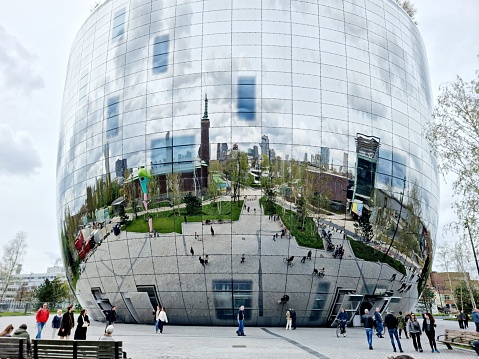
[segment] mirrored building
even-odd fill
[[[129,323],[153,323],[152,309],[164,305],[173,324],[234,325],[238,306],[245,305],[247,325],[282,325],[287,308],[296,309],[298,326],[329,325],[343,306],[351,320],[366,308],[410,311],[416,304],[431,268],[437,225],[439,187],[436,162],[421,131],[431,117],[432,102],[426,53],[418,28],[401,7],[391,0],[281,0],[108,0],[95,8],[82,26],[72,46],[64,93],[57,166],[58,226],[68,279],[80,302],[94,319],[103,320],[102,311],[116,304],[120,320]]]

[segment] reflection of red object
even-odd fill
[[[77,237],[77,240],[81,240],[82,243],[84,240],[83,232],[80,230]]]
[[[91,248],[90,247],[90,238],[88,238],[84,247],[84,248],[87,253],[89,252]]]
[[[79,250],[82,248],[83,244],[83,238],[77,238],[75,242],[75,247],[78,251]]]
[[[79,253],[80,259],[82,259],[82,261],[85,257],[85,250],[83,247]]]

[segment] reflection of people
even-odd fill
[[[77,319],[77,325],[74,336],[74,340],[86,340],[87,330],[87,329],[90,324],[89,318],[87,314],[87,310],[86,309],[82,309],[78,318]]]
[[[289,301],[289,295],[284,294],[281,298],[279,302],[278,300],[278,303],[282,303],[283,304]]]
[[[213,228],[211,225],[210,230],[213,237],[215,233]]]

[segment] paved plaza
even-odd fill
[[[155,325],[115,324],[114,338],[123,341],[123,348],[128,354],[128,358],[137,359],[169,358],[176,359],[199,358],[265,358],[269,359],[290,358],[302,358],[341,359],[350,358],[385,359],[397,353],[393,353],[389,338],[380,339],[374,336],[373,341],[374,350],[368,350],[364,328],[348,328],[347,337],[337,338],[333,328],[299,328],[287,332],[283,327],[248,327],[246,322],[245,337],[236,336],[234,327],[207,327],[166,325],[163,334],[155,334]],[[444,345],[438,344],[439,354],[430,352],[426,336],[422,335],[423,353],[415,352],[411,341],[403,338],[402,343],[405,353],[415,358],[477,358],[474,352],[460,349],[448,350]],[[35,316],[25,317],[0,317],[0,329],[12,323],[16,328],[23,323],[27,324],[29,333],[33,338],[36,334]],[[100,337],[105,327],[104,323],[92,322],[87,334],[87,339],[94,340]],[[457,322],[438,319],[437,334],[444,333],[445,328],[458,329]],[[51,339],[52,330],[48,324],[43,331],[43,338]],[[474,323],[468,330],[473,331]]]

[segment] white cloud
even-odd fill
[[[15,91],[21,94],[29,95],[33,91],[40,89],[44,87],[44,82],[43,78],[38,72],[35,67],[36,57],[25,48],[15,37],[11,35],[0,25],[0,85],[2,88]]]
[[[0,124],[0,176],[5,175],[9,176],[30,175],[35,173],[36,169],[41,167],[42,163],[38,152],[29,133],[24,131],[19,131],[15,132],[9,125],[4,124]]]

